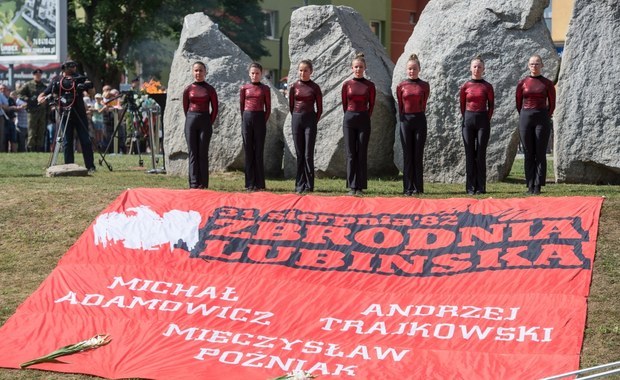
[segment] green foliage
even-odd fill
[[[151,68],[155,65],[162,67],[171,61],[172,52],[167,49],[161,50],[156,44],[165,37],[178,37],[182,28],[183,19],[187,14],[202,11],[209,15],[220,24],[220,29],[253,58],[257,59],[266,54],[266,49],[260,44],[264,34],[262,27],[263,17],[257,0],[241,1],[225,0],[74,0],[68,3],[68,44],[69,56],[82,64],[84,69],[99,91],[104,84],[118,85],[122,73],[137,60],[142,61],[149,57],[160,56],[164,53],[170,56],[170,60],[160,59],[145,63]]]
[[[204,10],[211,19],[219,25],[219,29],[253,59],[257,60],[270,53],[260,44],[260,40],[266,36],[263,27],[264,17],[257,0],[236,1],[232,0],[226,1],[219,1],[219,7]],[[260,39],[256,40],[260,35]]]

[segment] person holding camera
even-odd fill
[[[77,73],[77,63],[69,59],[61,66],[62,72],[58,77],[54,78],[45,90],[38,97],[39,103],[44,103],[48,98],[53,96],[58,108],[57,111],[62,114],[60,129],[65,124],[66,128],[64,132],[63,151],[65,164],[74,163],[74,132],[76,130],[82,151],[85,165],[89,172],[94,172],[95,170],[93,150],[90,139],[86,111],[82,95],[83,91],[92,88],[93,84],[89,81],[87,77]]]
[[[28,115],[28,136],[27,147],[29,152],[44,152],[45,140],[47,129],[47,116],[49,111],[46,104],[39,104],[38,100],[38,96],[46,89],[47,85],[43,82],[42,77],[43,72],[40,68],[36,68],[32,73],[33,79],[25,83],[23,87],[17,91],[18,97],[26,102]]]

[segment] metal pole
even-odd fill
[[[290,19],[282,28],[279,40],[279,51],[278,72],[278,77],[279,75],[278,81],[278,85],[280,80],[283,77],[282,72],[283,49],[283,37],[286,27],[290,25]]]
[[[12,63],[11,62],[8,66],[8,85],[11,87],[13,87],[14,79],[14,64]]]
[[[571,372],[569,372],[542,379],[540,380],[555,380],[564,378],[572,375],[576,375],[595,371],[616,366],[620,366],[620,361],[617,362],[609,363],[593,367],[583,369]],[[579,378],[580,379],[593,379],[599,377],[606,376],[610,374],[620,373],[620,368],[613,370],[593,375],[587,377]]]

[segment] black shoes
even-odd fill
[[[417,196],[421,194],[423,194],[423,192],[415,190],[411,191],[405,191],[403,194],[406,196]]]
[[[539,185],[535,185],[537,186],[530,186],[527,191],[526,194],[533,195],[537,195],[541,194],[541,186]]]

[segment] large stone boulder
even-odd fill
[[[554,117],[555,135],[555,147],[554,151],[556,176],[557,181],[573,183],[620,184],[620,73],[618,39],[620,32],[620,3],[616,0],[599,1],[575,0],[574,11],[567,36],[558,85],[558,103]]]
[[[549,0],[489,0],[475,1],[444,0],[429,2],[422,13],[416,27],[394,69],[392,88],[395,95],[396,85],[406,78],[406,62],[411,53],[417,53],[421,63],[420,78],[430,82],[431,92],[427,107],[428,133],[425,152],[425,181],[452,183],[465,182],[465,156],[461,132],[461,118],[459,102],[459,90],[461,85],[471,78],[470,60],[478,54],[485,60],[486,71],[484,78],[494,86],[496,106],[491,123],[491,133],[487,156],[487,181],[498,181],[509,175],[518,147],[518,115],[515,104],[515,91],[518,81],[529,74],[526,63],[531,55],[538,54],[542,56],[545,66],[542,74],[553,80],[556,76],[559,59],[543,18],[543,11],[548,6]],[[397,127],[394,148],[396,165],[402,170],[402,150]]]
[[[214,132],[210,143],[209,162],[211,171],[226,170],[244,170],[244,156],[241,132],[241,115],[239,105],[239,95],[240,87],[249,81],[248,67],[252,60],[234,43],[218,30],[218,26],[201,12],[185,16],[180,42],[171,66],[171,72],[167,90],[167,99],[164,117],[165,135],[166,168],[168,173],[178,175],[187,175],[188,169],[187,156],[187,146],[184,133],[184,125],[185,119],[182,106],[182,92],[193,80],[191,69],[193,62],[200,61],[206,64],[208,73],[205,80],[217,90],[219,105],[219,113],[213,128]],[[265,171],[267,176],[282,176],[283,141],[282,127],[288,108],[286,99],[270,82],[263,81],[271,87],[272,105],[272,113],[268,123],[265,147]]]
[[[348,6],[305,6],[294,11],[291,17],[291,24],[289,38],[289,51],[291,67],[288,77],[289,85],[298,79],[297,67],[300,60],[309,59],[313,62],[314,70],[312,79],[322,88],[324,113],[318,124],[318,129],[315,153],[315,169],[317,176],[329,176],[346,177],[346,168],[342,124],[344,114],[342,109],[341,90],[344,81],[352,78],[351,62],[356,52],[364,52],[367,65],[366,77],[375,83],[377,91],[376,102],[371,121],[371,133],[368,151],[368,174],[372,176],[396,174],[397,170],[393,162],[393,150],[395,118],[394,113],[394,103],[390,89],[393,65],[377,37],[372,33],[368,25],[354,9]],[[284,126],[284,135],[286,144],[284,164],[285,176],[294,177],[296,172],[296,159],[291,130],[291,117],[289,113]]]

